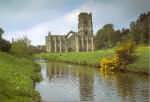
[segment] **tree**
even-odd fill
[[[31,55],[31,51],[30,46],[29,46],[27,41],[30,41],[26,39],[28,38],[22,38],[24,39],[20,39],[16,41],[15,41],[12,43],[11,52],[16,55],[20,57],[27,57]]]
[[[98,30],[96,34],[95,40],[96,46],[97,49],[102,48],[104,48],[113,47],[120,38],[120,31],[115,31],[113,25],[114,24],[107,24],[103,26],[103,28]]]
[[[45,50],[45,46],[39,46],[41,45],[37,46],[30,45],[30,49],[32,52],[32,54],[38,53],[47,52]]]
[[[0,39],[0,51],[6,52],[10,52],[9,51],[11,47],[11,46],[10,42],[3,39]]]
[[[140,15],[136,21],[130,23],[130,28],[128,29],[129,28],[124,28],[121,30],[114,30],[113,24],[107,24],[102,27],[104,28],[99,29],[96,34],[95,38],[94,42],[95,40],[95,45],[96,49],[112,47],[116,45],[119,42],[126,41],[130,39],[131,40],[135,41],[137,45],[138,44],[148,44],[150,40],[150,12],[146,12],[148,13],[144,13]]]
[[[141,14],[135,22],[131,22],[130,27],[130,33],[132,37],[137,44],[142,43],[148,44],[149,39],[150,41],[149,35],[150,37],[150,30],[149,32],[150,27],[149,29],[150,25],[150,12],[146,13]]]
[[[1,27],[0,30],[0,39],[2,39],[2,35],[4,32],[4,31]]]
[[[1,27],[0,30],[0,51],[9,52],[11,46],[10,42],[3,39],[2,40],[2,35],[4,32],[4,31]]]
[[[131,38],[129,30],[130,29],[124,28],[120,31],[120,38],[119,42],[126,41],[129,39],[131,39]]]

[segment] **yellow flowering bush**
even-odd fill
[[[102,71],[110,71],[114,70],[118,68],[120,63],[119,64],[119,60],[118,57],[113,57],[115,58],[102,58],[102,60],[100,62],[100,66]]]
[[[132,62],[134,58],[134,42],[128,41],[130,42],[123,43],[121,47],[120,45],[116,50],[116,52],[113,58],[102,58],[102,60],[100,62],[100,66],[102,71],[112,71],[117,69],[117,70],[119,69],[120,70],[125,68],[127,64],[132,63]]]

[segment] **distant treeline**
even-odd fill
[[[103,26],[104,27],[100,29],[96,32],[95,41],[95,48],[97,49],[106,48],[110,48],[115,46],[119,43],[123,41],[132,40],[137,44],[147,44],[148,46],[150,39],[150,10],[149,12],[141,14],[136,21],[130,23],[130,27],[127,29],[128,28],[124,28],[121,30],[115,30],[113,24],[107,24]],[[22,47],[25,46],[23,47],[29,47],[30,50],[32,50],[33,51],[29,51],[31,53],[39,53],[45,51],[45,47],[43,46],[36,47],[31,45],[30,46],[26,46],[29,45],[26,43],[29,43],[25,41],[29,40],[25,38],[19,40],[12,43],[9,42],[2,38],[2,33],[3,35],[4,31],[1,27],[0,30],[0,51],[9,52],[11,49],[16,52],[21,51],[19,53],[28,52],[27,50],[25,50],[26,48],[23,49]],[[21,50],[20,47],[21,48],[22,48],[22,51]],[[16,48],[14,49],[11,48]],[[19,46],[20,48],[18,48]]]
[[[2,34],[4,34],[4,31],[1,27],[0,30],[0,51],[5,52],[7,52],[20,57],[26,57],[30,56],[34,53],[38,53],[46,51],[45,50],[44,46],[34,46],[30,44],[30,40],[26,37],[21,38],[15,41],[11,41],[13,42],[11,43],[8,41],[2,38]]]
[[[123,28],[122,30],[115,30],[113,24],[107,24],[102,27],[104,28],[99,29],[96,34],[95,39],[95,45],[96,49],[107,48],[113,47],[119,43],[123,41],[131,40],[135,41],[136,44],[148,44],[150,40],[150,12],[146,12],[148,13],[144,13],[140,15],[136,21],[130,23],[130,25],[129,29],[125,28],[127,29]]]

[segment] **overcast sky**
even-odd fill
[[[93,22],[94,32],[95,32],[105,24],[110,23],[114,24],[115,28],[118,29],[124,28],[128,27],[130,22],[136,20],[139,15],[144,12],[150,11],[150,0],[0,0],[0,27],[1,27],[5,30],[5,34],[3,36],[5,39],[10,40],[13,38],[16,39],[20,37],[27,36],[32,42],[32,44],[37,45],[41,44],[40,45],[45,43],[45,37],[49,31],[53,34],[65,34],[71,30],[77,31],[77,22],[78,24],[77,18],[78,14],[82,11],[87,12],[92,12],[93,18]]]

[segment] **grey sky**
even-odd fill
[[[113,23],[115,27],[115,28],[120,29],[124,27],[128,27],[129,23],[132,21],[136,20],[139,15],[144,12],[150,11],[150,0],[0,0],[0,27],[2,27],[5,31],[4,38],[10,40],[13,38],[18,38],[23,36],[27,36],[28,38],[32,40],[32,44],[36,45],[39,44],[44,44],[44,40],[46,35],[48,31],[50,31],[54,34],[64,34],[68,32],[69,30],[73,30],[77,31],[77,16],[79,12],[83,11],[92,12],[93,16],[94,32],[95,32],[105,24],[109,23]]]

